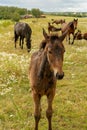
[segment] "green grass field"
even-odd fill
[[[31,19],[23,20],[23,22],[27,22],[31,27],[33,32],[32,35],[32,49],[30,53],[28,53],[25,45],[24,43],[24,48],[25,49],[21,50],[18,43],[17,45],[17,49],[14,48],[14,41],[13,37],[14,37],[13,33],[14,23],[10,21],[3,21],[5,20],[0,21],[0,130],[34,130],[34,121],[33,112],[34,106],[32,98],[32,95],[28,78],[28,68],[30,60],[31,54],[39,48],[39,45],[43,38],[42,32],[42,28],[45,28],[47,32],[47,26],[48,26],[47,22],[51,21],[52,18],[56,19],[65,18],[67,22],[72,20],[75,18],[71,17],[46,16],[48,17],[44,19],[37,19],[39,20],[35,23],[31,22],[36,20],[32,18]],[[64,40],[64,45],[66,50],[64,58],[64,64],[63,69],[65,73],[65,76],[63,80],[57,82],[57,85],[55,98],[53,103],[53,107],[54,111],[52,120],[53,130],[87,130],[87,41],[84,40],[80,41],[75,41],[74,45],[70,45],[66,43],[66,40]],[[42,99],[42,116],[39,125],[39,130],[47,130],[48,126],[47,125],[47,120],[45,114],[46,109],[47,107],[47,103],[45,95]],[[78,29],[80,29],[83,33],[87,31],[87,18],[79,18],[78,21]]]

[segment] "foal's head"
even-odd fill
[[[45,55],[45,56],[47,59],[50,65],[51,70],[53,71],[56,78],[58,79],[62,79],[64,77],[64,73],[62,69],[63,65],[63,59],[65,50],[62,42],[64,39],[66,35],[66,31],[62,36],[58,37],[58,35],[52,35],[48,36],[46,32],[44,31],[46,30],[43,30],[43,34],[45,38],[46,42],[46,45],[44,49]]]
[[[73,21],[74,29],[77,29],[78,19],[74,19]]]

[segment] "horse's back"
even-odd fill
[[[31,35],[32,31],[30,27],[27,23],[26,23],[19,22],[15,24],[14,28],[14,32],[19,35],[25,35],[26,33],[30,33]]]
[[[87,33],[84,33],[83,36],[84,39],[87,40]]]
[[[62,33],[66,31],[68,23],[67,25],[67,23],[63,23],[61,29]]]
[[[15,24],[14,28],[14,32],[18,35],[20,35],[22,33],[23,29],[23,23],[19,22]]]

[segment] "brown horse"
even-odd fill
[[[61,29],[62,28],[57,28],[53,26],[48,22],[48,32],[50,35],[50,32],[60,31]]]
[[[70,34],[72,34],[73,35],[73,39],[71,44],[75,43],[74,42],[74,34],[76,29],[77,29],[78,19],[74,19],[72,22],[68,22],[71,24],[70,27],[69,31],[68,32],[69,43],[70,45]],[[63,23],[61,29],[62,33],[63,33],[67,30],[67,26],[69,26],[69,24],[65,23]]]
[[[76,40],[82,40],[83,38],[82,34],[80,30],[79,30],[75,33],[74,38]]]
[[[83,39],[86,40],[87,40],[87,33],[84,33],[83,35]]]
[[[65,23],[65,19],[56,20],[52,19],[53,22],[51,23],[54,24],[54,23],[58,25],[58,24],[62,24]]]
[[[33,97],[34,103],[34,110],[35,126],[35,130],[38,130],[38,124],[41,117],[41,98],[44,94],[45,95],[47,96],[48,106],[46,113],[46,116],[48,120],[48,130],[52,130],[52,126],[51,122],[53,109],[52,108],[52,104],[55,94],[56,84],[57,80],[59,80],[63,79],[64,75],[64,73],[62,69],[63,63],[63,58],[65,50],[62,42],[63,42],[64,39],[68,31],[68,30],[63,34],[59,38],[57,34],[52,35],[54,34],[49,35],[46,33],[44,29],[43,30],[43,35],[45,39],[41,44],[44,42],[44,43],[39,51],[33,53],[31,57],[31,60],[29,70],[29,77],[32,90]]]
[[[79,30],[75,33],[74,38],[74,39],[78,40],[82,40],[81,39],[87,40],[87,33],[81,33],[81,31]]]

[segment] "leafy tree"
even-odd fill
[[[15,12],[12,17],[12,20],[16,22],[18,22],[20,19],[20,15],[16,12]]]
[[[36,18],[39,18],[42,13],[39,9],[33,8],[31,11],[33,16]]]
[[[19,18],[18,14],[19,15],[24,15],[29,12],[28,11],[28,10],[24,8],[12,7],[4,6],[0,6],[0,19],[11,19],[18,20]],[[17,16],[17,18],[14,17]]]

